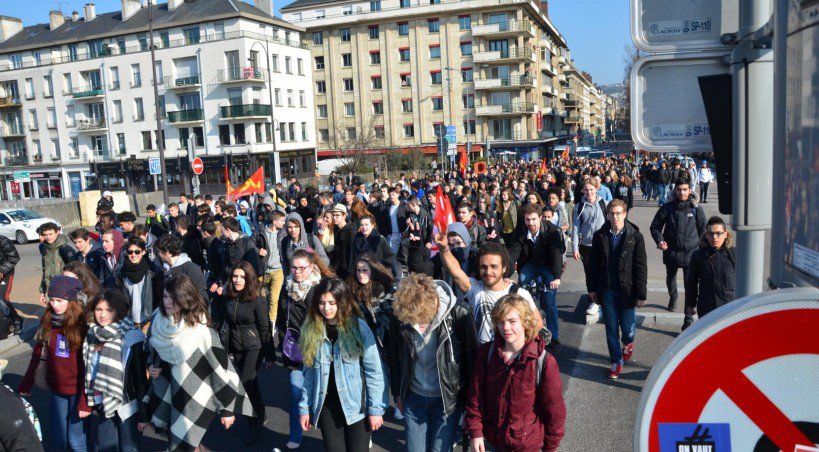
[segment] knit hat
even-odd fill
[[[48,291],[48,297],[53,298],[59,298],[71,301],[78,300],[78,294],[83,288],[80,279],[62,275],[57,275],[52,278]]]

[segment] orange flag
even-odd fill
[[[437,227],[438,231],[446,232],[448,225],[456,221],[452,207],[448,196],[444,194],[439,184],[436,193],[436,202],[434,224]]]
[[[260,167],[242,186],[233,191],[232,196],[234,199],[253,194],[260,194],[264,192],[264,174],[263,167]]]
[[[469,163],[465,146],[461,151],[460,159],[459,164],[461,170],[462,176],[462,177],[466,178],[466,169]]]
[[[228,200],[232,200],[232,193],[234,190],[230,181],[229,176],[229,172],[227,164],[225,164],[224,169],[224,175],[226,187],[226,196]]]
[[[566,147],[563,153],[562,152],[562,157],[564,160],[568,160],[569,158],[569,148],[567,145]]]
[[[546,163],[546,159],[544,158],[542,159],[541,160],[541,165],[540,167],[538,177],[542,176],[547,172]]]

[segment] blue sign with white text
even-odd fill
[[[657,425],[660,445],[660,452],[731,452],[730,433],[730,424],[726,423],[662,423]]]
[[[157,175],[161,174],[161,163],[159,158],[149,158],[149,174],[152,175]]]

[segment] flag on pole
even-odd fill
[[[434,222],[434,226],[437,227],[438,231],[443,232],[447,230],[448,225],[455,222],[455,216],[448,196],[444,194],[439,184],[436,193],[436,202]]]
[[[546,159],[544,157],[542,160],[541,158],[541,163],[538,175],[538,177],[542,177],[547,171],[546,163]]]
[[[226,190],[226,196],[229,202],[232,198],[233,188],[231,182],[230,182],[228,165],[226,163],[224,166],[224,174]]]
[[[233,191],[232,196],[234,199],[253,194],[260,194],[264,192],[264,171],[263,167],[259,167],[259,169],[241,186]]]
[[[564,152],[562,153],[562,157],[564,160],[568,160],[569,158],[569,148],[570,147],[566,146]]]
[[[462,175],[462,177],[466,178],[466,169],[469,163],[465,146],[461,151],[460,159],[459,164]]]

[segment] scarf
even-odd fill
[[[56,329],[57,328],[62,328],[63,323],[65,319],[65,314],[57,314],[53,312],[52,313],[51,320],[50,320],[52,328]]]
[[[179,365],[187,361],[197,349],[206,354],[212,345],[211,336],[204,317],[194,325],[188,325],[183,318],[177,323],[173,323],[173,319],[165,316],[158,308],[152,316],[149,342],[151,346],[158,354],[162,360],[172,365]]]
[[[135,264],[128,258],[124,259],[122,270],[123,274],[132,284],[136,284],[143,280],[148,270],[149,264],[147,256],[143,256],[139,262]]]
[[[292,277],[292,275],[288,275],[285,285],[287,293],[293,301],[304,301],[304,300],[311,289],[319,283],[321,279],[321,275],[318,268],[314,266],[314,269],[310,276],[305,280],[301,282],[296,282]]]
[[[122,339],[127,332],[135,328],[132,320],[127,317],[121,321],[105,326],[94,325],[90,327],[83,345],[83,352],[86,365],[85,384],[88,406],[95,406],[95,396],[98,392],[102,396],[103,411],[106,418],[112,418],[119,407],[126,402],[124,391],[125,370],[123,360]],[[95,353],[99,354],[95,376],[92,364]]]
[[[64,265],[62,258],[59,251],[62,246],[68,244],[64,235],[58,235],[56,240],[52,243],[43,242],[43,260],[45,276],[49,282],[50,278],[56,275],[62,274],[62,269]]]

